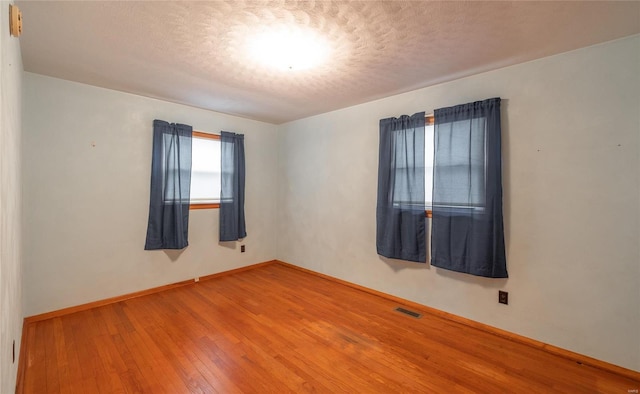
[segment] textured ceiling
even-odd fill
[[[99,2],[17,1],[23,13],[24,27],[21,43],[24,68],[28,71],[274,123],[281,123],[466,76],[634,34],[640,33],[640,2],[548,2],[306,1],[227,1],[204,2],[145,1],[141,2],[115,1]],[[318,68],[302,71],[265,69],[244,52],[246,37],[268,27],[290,24],[313,31],[327,38],[333,51],[330,60]]]

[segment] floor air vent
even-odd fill
[[[416,312],[400,307],[399,307],[394,310],[412,317],[417,318],[415,319],[421,318],[422,315]]]

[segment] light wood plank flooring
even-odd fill
[[[639,382],[576,363],[560,357],[428,314],[417,320],[393,311],[397,303],[279,264],[274,264],[158,293],[30,324],[26,329],[27,341],[24,393],[267,393],[305,392],[392,393],[537,393],[561,392],[568,393],[625,393],[639,388]]]

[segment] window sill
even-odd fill
[[[190,204],[189,210],[207,209],[216,209],[220,207],[220,204],[218,203],[211,203],[207,204]]]

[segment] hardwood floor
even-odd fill
[[[472,328],[428,314],[417,320],[394,311],[399,304],[280,264],[274,264],[88,310],[29,324],[26,330],[24,393],[283,393],[287,392],[414,393],[503,393],[507,392],[624,393],[640,388],[640,382],[587,366]]]

